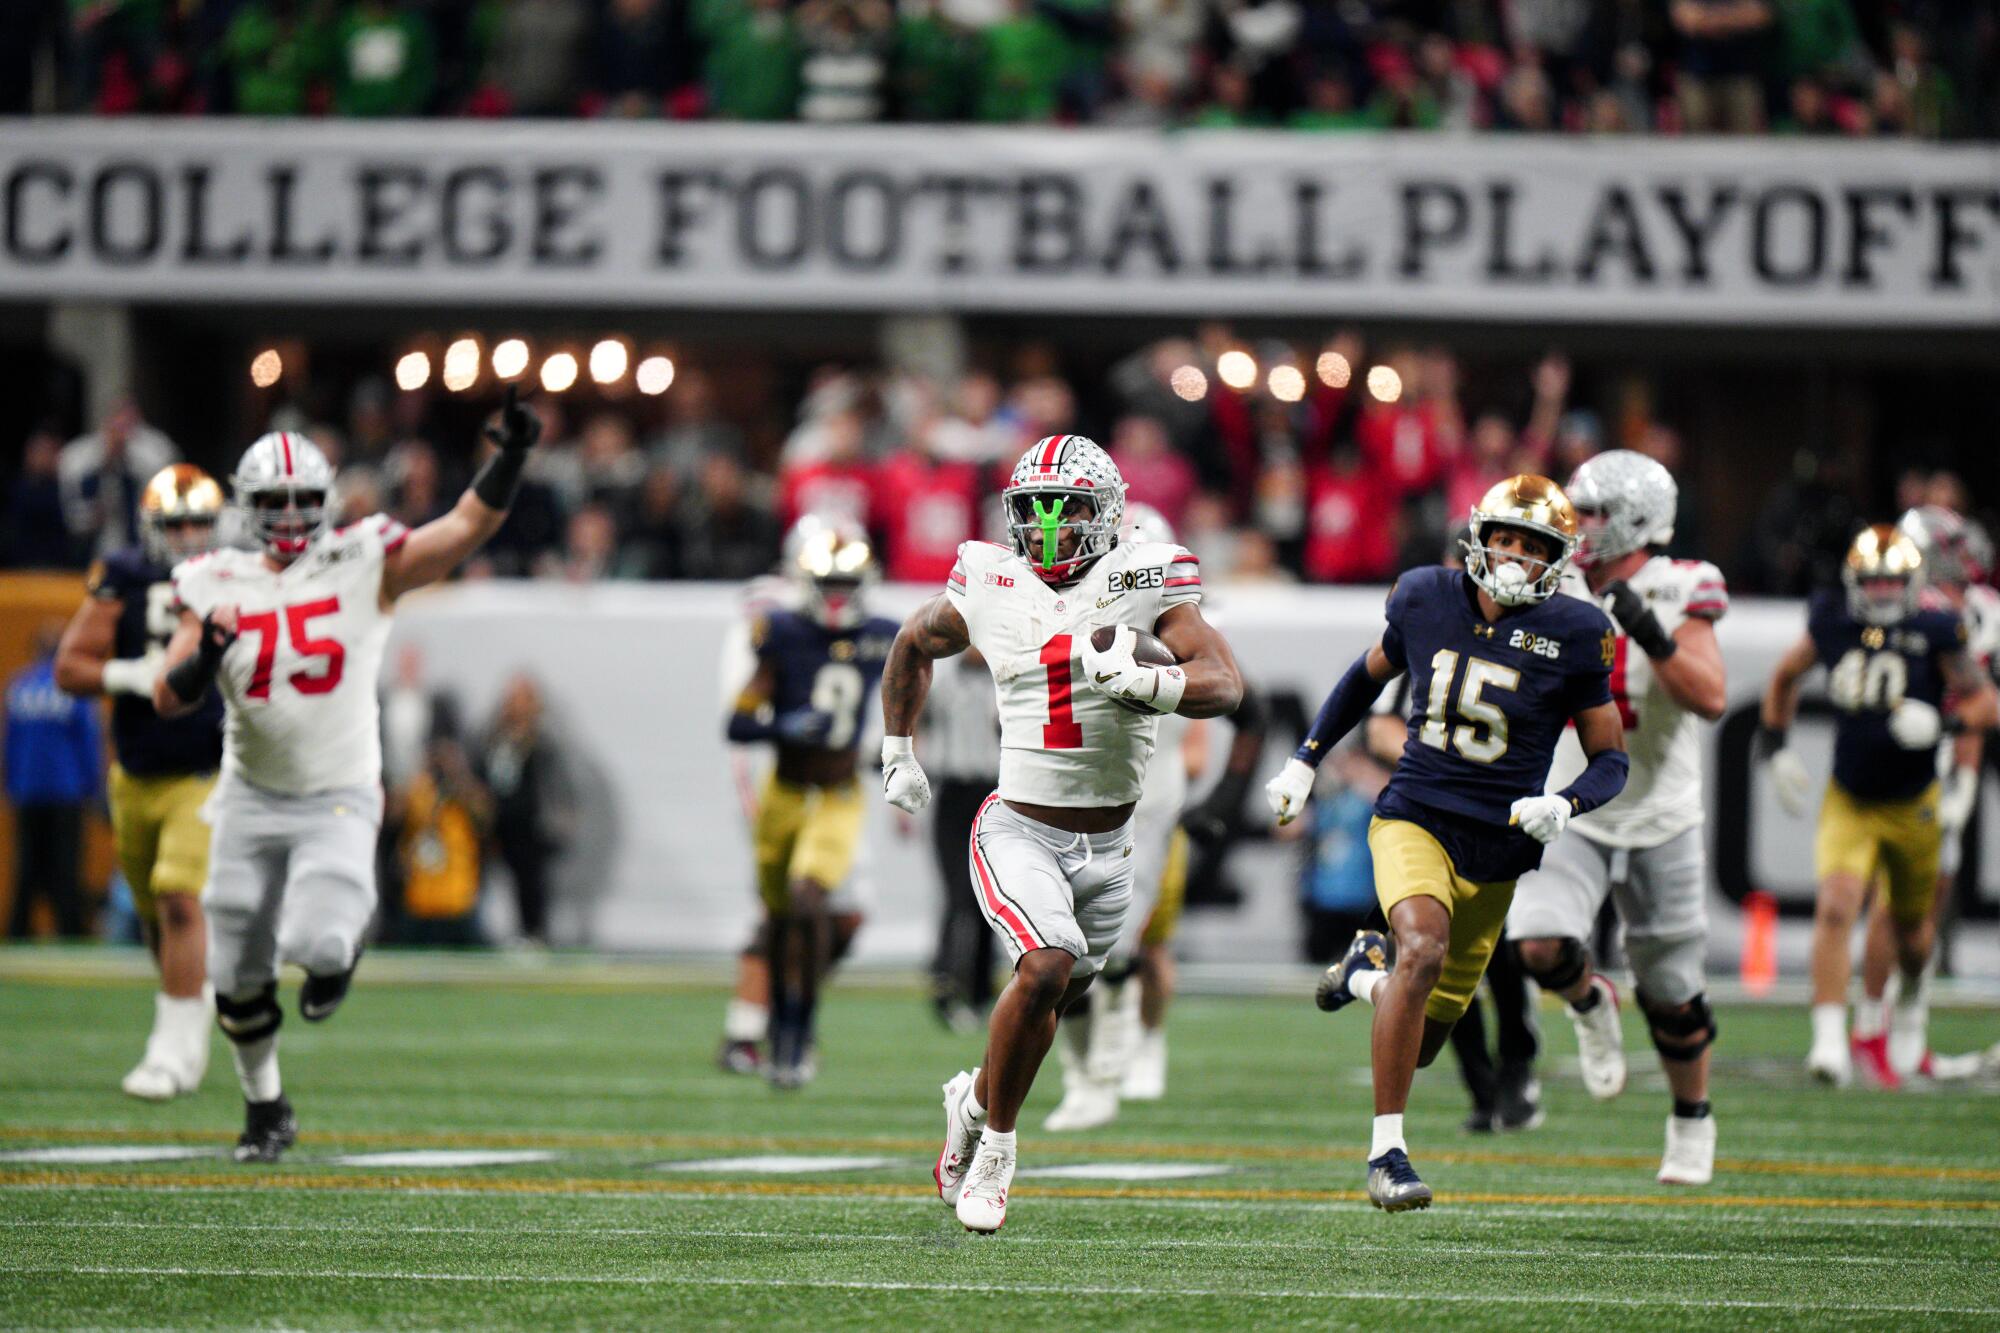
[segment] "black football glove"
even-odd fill
[[[504,452],[526,451],[539,441],[542,424],[537,414],[520,402],[518,386],[510,384],[506,389],[498,425],[488,425],[485,430],[485,436]]]
[[[1645,599],[1624,580],[1618,580],[1606,586],[1602,591],[1611,601],[1612,615],[1627,636],[1655,661],[1672,657],[1678,646],[1676,640],[1666,631]]]
[[[497,452],[485,462],[472,485],[472,493],[490,507],[503,512],[510,509],[518,491],[528,452],[540,437],[541,423],[536,414],[518,401],[518,386],[509,385],[506,390],[498,426],[488,426],[484,433],[497,447]]]

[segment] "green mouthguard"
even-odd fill
[[[1056,497],[1052,507],[1046,509],[1038,498],[1031,497],[1034,513],[1042,531],[1043,545],[1043,569],[1053,569],[1056,562],[1061,515],[1065,506],[1065,499]]]

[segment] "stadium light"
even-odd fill
[[[1279,365],[1271,368],[1266,381],[1268,390],[1275,399],[1287,403],[1297,403],[1304,397],[1306,386],[1305,376],[1297,367],[1290,365]]]
[[[1397,402],[1403,391],[1402,379],[1396,370],[1386,365],[1376,365],[1369,370],[1366,381],[1369,392],[1381,402],[1392,403]]]
[[[558,352],[548,357],[541,366],[540,379],[544,389],[553,393],[560,393],[572,388],[578,377],[578,363],[576,357],[567,352]]]
[[[269,388],[276,384],[281,377],[283,370],[282,358],[276,348],[268,348],[257,353],[251,362],[249,371],[252,382],[257,388]]]
[[[442,363],[441,379],[446,391],[457,393],[469,388],[478,380],[481,357],[481,347],[475,339],[466,336],[451,343],[445,351]]]
[[[428,382],[431,372],[430,356],[421,351],[411,351],[399,359],[395,367],[395,379],[400,390],[414,391],[422,388]]]
[[[674,364],[667,356],[657,355],[646,358],[639,363],[636,370],[636,385],[640,392],[649,396],[663,394],[672,385],[676,372]]]
[[[1338,352],[1328,351],[1320,354],[1316,364],[1316,372],[1321,381],[1330,388],[1341,389],[1347,387],[1351,380],[1352,368],[1347,359]]]
[[[1222,353],[1217,362],[1218,377],[1230,388],[1238,391],[1247,390],[1255,384],[1257,377],[1257,366],[1253,356],[1237,349]]]
[[[491,364],[494,375],[501,380],[513,380],[524,373],[530,361],[530,351],[526,342],[518,338],[509,338],[494,347],[491,356]]]
[[[1172,372],[1169,382],[1174,393],[1185,401],[1194,402],[1202,400],[1207,394],[1209,386],[1207,377],[1201,369],[1192,365],[1182,365]]]
[[[588,362],[591,379],[602,386],[615,383],[624,377],[630,362],[629,350],[622,341],[615,339],[602,339],[591,348]]]

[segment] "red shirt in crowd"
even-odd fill
[[[1362,414],[1356,426],[1356,437],[1368,469],[1382,479],[1396,501],[1409,494],[1431,490],[1442,482],[1449,461],[1432,413],[1400,404],[1371,404]]]
[[[1183,525],[1188,505],[1200,486],[1193,464],[1180,454],[1168,451],[1135,458],[1130,451],[1114,450],[1111,455],[1128,487],[1126,497],[1127,504],[1143,503],[1156,509],[1176,531]]]
[[[780,514],[787,528],[807,513],[846,519],[866,527],[873,519],[877,469],[863,461],[820,461],[801,465],[786,471],[780,481]]]
[[[1361,582],[1385,579],[1394,572],[1393,498],[1363,469],[1342,473],[1329,468],[1313,469],[1308,490],[1307,534],[1304,556],[1305,573],[1310,580],[1322,582]]]
[[[978,536],[979,492],[978,469],[972,463],[936,461],[913,453],[902,453],[884,463],[878,477],[877,511],[887,550],[885,566],[888,579],[928,585],[942,585],[953,568],[959,544]]]

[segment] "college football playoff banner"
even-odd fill
[[[356,123],[24,120],[0,132],[0,297],[582,305],[1416,317],[1933,326],[2000,326],[2000,149],[1895,143],[1685,140],[1545,139],[1445,135],[1086,131],[586,123]]]

